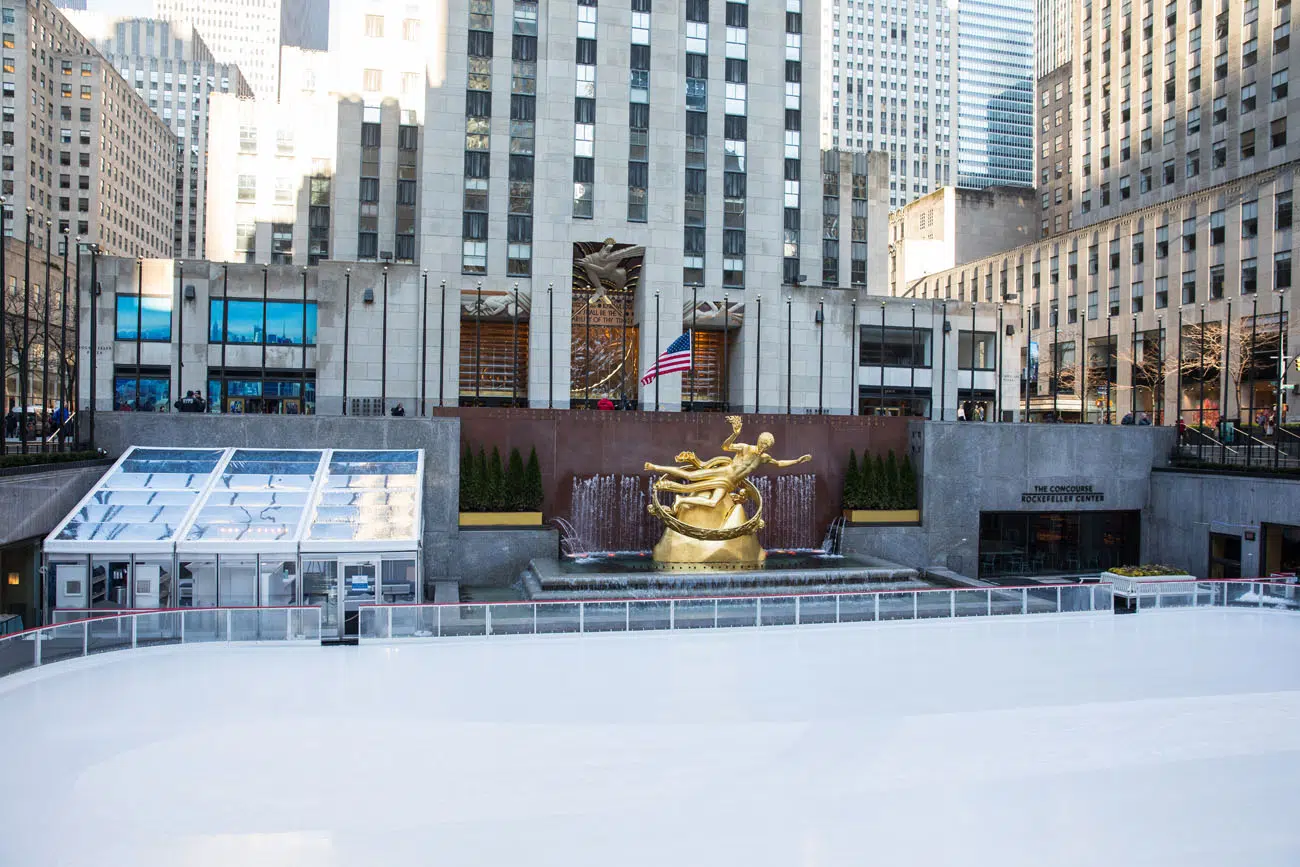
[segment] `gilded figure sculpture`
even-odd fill
[[[591,304],[611,303],[607,291],[621,292],[626,289],[630,276],[624,263],[626,259],[643,256],[646,249],[642,246],[632,246],[616,249],[614,238],[606,238],[602,247],[578,260],[576,264],[581,268],[592,293],[590,300]]]
[[[743,424],[740,416],[727,416],[733,431],[722,444],[722,450],[732,454],[701,461],[693,452],[685,451],[675,456],[676,466],[644,464],[647,471],[661,474],[652,485],[654,496],[648,510],[665,524],[665,533],[654,548],[654,559],[659,562],[739,565],[760,563],[766,556],[756,537],[763,526],[761,495],[748,477],[765,464],[784,469],[811,460],[811,455],[785,460],[774,458],[768,452],[775,439],[769,432],[762,432],[754,445],[737,442]],[[676,495],[670,505],[661,504],[657,496],[661,491]],[[754,515],[746,515],[745,503],[753,501]]]

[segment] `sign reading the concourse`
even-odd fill
[[[1104,493],[1094,491],[1093,485],[1067,485],[1034,485],[1032,492],[1022,493],[1022,503],[1027,504],[1047,503],[1054,504],[1085,503],[1103,503],[1105,498]]]

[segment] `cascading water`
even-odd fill
[[[648,477],[608,474],[573,478],[570,520],[571,530],[564,534],[574,542],[567,554],[624,551],[646,551],[653,547],[663,532],[663,527],[648,511],[651,481]],[[760,543],[769,549],[814,549],[817,543],[814,513],[816,478],[814,474],[751,476],[764,499],[764,518],[767,526],[760,534]]]

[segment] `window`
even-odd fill
[[[1142,236],[1138,235],[1133,237],[1132,246],[1132,264],[1137,265],[1142,264],[1144,260],[1144,240]]]
[[[1196,249],[1196,221],[1194,217],[1183,221],[1183,227],[1182,231],[1183,237],[1183,252],[1194,252]]]
[[[1272,101],[1278,101],[1286,98],[1288,91],[1288,69],[1284,68],[1273,74],[1271,80],[1271,87]]]
[[[1224,294],[1224,280],[1225,270],[1224,265],[1215,265],[1210,268],[1210,299],[1215,300],[1222,299]]]
[[[982,332],[960,331],[958,342],[958,368],[964,370],[994,370],[994,356],[995,334],[991,332]]]
[[[1275,199],[1275,229],[1289,229],[1292,225],[1292,191],[1284,191],[1276,194]]]
[[[1195,271],[1184,271],[1182,277],[1182,304],[1187,305],[1196,303],[1196,280]]]
[[[1211,212],[1209,221],[1210,231],[1210,242],[1213,247],[1224,243],[1225,235],[1225,214],[1223,210]]]
[[[141,341],[171,341],[172,296],[143,296],[120,294],[116,297],[116,324],[115,335],[117,340],[136,340],[138,327]]]
[[[1257,260],[1254,258],[1247,258],[1242,260],[1241,267],[1241,295],[1255,294],[1257,287]]]
[[[410,42],[416,42],[420,41],[421,23],[420,19],[414,19],[408,18],[403,20],[403,40]]]
[[[1289,43],[1290,21],[1285,21],[1274,28],[1273,35],[1273,54],[1283,54],[1289,47]]]
[[[1155,284],[1155,309],[1165,309],[1168,305],[1168,278],[1164,276],[1156,277]]]
[[[1287,141],[1286,118],[1284,117],[1272,121],[1270,127],[1270,146],[1275,149],[1285,146]]]
[[[1241,228],[1241,236],[1243,239],[1256,237],[1258,233],[1258,201],[1251,201],[1242,203]]]
[[[80,89],[80,98],[83,100],[90,100],[92,97],[92,87],[83,85]]]
[[[860,365],[895,367],[916,367],[925,368],[931,366],[931,350],[932,330],[927,328],[886,327],[862,325],[860,329]]]
[[[1242,87],[1241,92],[1241,113],[1246,114],[1256,109],[1256,86],[1253,82]]]
[[[1251,67],[1257,62],[1258,42],[1258,38],[1253,38],[1242,43],[1242,69]]]
[[[365,16],[365,36],[372,38],[382,38],[384,34],[384,20],[382,15],[371,15],[369,14]]]
[[[1166,159],[1163,164],[1163,184],[1168,185],[1175,183],[1175,161],[1172,159]]]
[[[1090,320],[1096,320],[1098,317],[1099,292],[1095,289],[1089,291],[1087,297],[1087,318]]]
[[[1108,316],[1117,316],[1120,312],[1120,294],[1118,286],[1111,286],[1108,290]]]
[[[365,69],[363,73],[363,89],[367,92],[379,92],[382,88],[382,71],[375,69]]]
[[[1226,150],[1227,152],[1226,140],[1220,140],[1213,143],[1212,150],[1212,168],[1215,169],[1223,168],[1226,164]]]
[[[224,299],[214,298],[209,300],[209,343],[222,343],[223,332],[229,334],[228,343],[261,345],[263,331],[263,301],[230,299],[226,313]],[[304,309],[301,302],[271,301],[265,305],[265,332],[267,345],[301,345],[303,341]],[[307,302],[306,312],[307,345],[315,345],[317,337],[317,302]]]
[[[1131,313],[1139,313],[1143,311],[1144,299],[1144,283],[1141,281],[1137,281],[1131,284]]]
[[[1227,95],[1214,98],[1213,106],[1212,123],[1216,125],[1225,123],[1227,118]]]
[[[1242,131],[1240,138],[1240,155],[1243,160],[1252,158],[1255,154],[1255,133],[1253,129]]]
[[[1168,238],[1168,225],[1156,227],[1156,259],[1162,259],[1167,258],[1169,245]]]
[[[1191,178],[1199,175],[1200,162],[1199,157],[1199,150],[1188,151],[1186,158],[1186,177]]]
[[[237,191],[238,201],[251,201],[255,200],[256,194],[256,176],[249,174],[242,174],[238,176]]]
[[[1280,290],[1290,288],[1292,283],[1291,276],[1291,251],[1283,251],[1274,254],[1274,289]]]

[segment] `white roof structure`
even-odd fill
[[[146,555],[233,553],[294,555],[301,551],[416,551],[422,535],[422,489],[424,454],[422,450],[177,449],[135,446],[127,451],[45,541],[46,554],[129,554]]]

